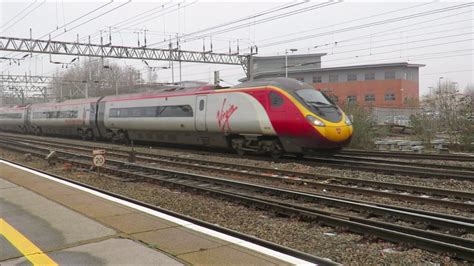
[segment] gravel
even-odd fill
[[[168,188],[144,182],[122,182],[118,180],[103,177],[98,178],[96,174],[77,171],[67,172],[60,164],[52,168],[42,160],[34,158],[32,162],[26,163],[34,167],[46,170],[73,179],[150,203],[171,210],[252,235],[306,252],[317,256],[329,258],[340,263],[360,265],[399,264],[445,264],[450,265],[466,263],[447,256],[384,241],[371,237],[349,233],[340,228],[332,228],[313,223],[275,216],[271,213],[246,207],[238,204],[215,198]],[[1,157],[24,163],[24,156],[0,149]]]
[[[235,163],[255,166],[294,171],[299,171],[307,173],[337,175],[364,180],[372,180],[377,181],[429,187],[471,192],[474,191],[474,182],[449,179],[426,178],[407,176],[393,173],[393,175],[363,171],[344,169],[339,169],[321,166],[313,166],[309,165],[303,161],[301,163],[278,161],[272,161],[265,157],[254,156],[249,159],[240,157],[232,153],[212,152],[164,147],[153,146],[153,147],[136,146],[135,150],[139,152],[188,158],[206,160],[213,162]],[[131,151],[130,147],[123,145],[115,145],[108,143],[94,142],[69,139],[61,139],[45,137],[38,137],[28,136],[39,140],[44,139],[48,140],[61,141],[65,143],[87,145],[98,148],[106,148],[110,147],[119,148],[125,151]]]

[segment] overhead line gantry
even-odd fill
[[[70,42],[22,38],[17,38],[0,36],[0,50],[7,51],[33,53],[63,55],[110,58],[150,60],[186,62],[216,64],[241,65],[247,77],[251,80],[251,56],[256,53],[256,49],[251,48],[251,53],[243,55],[238,54],[216,53],[209,51],[201,51],[203,52],[181,50],[176,48],[164,49],[143,47],[118,46],[107,44],[98,44],[74,42]]]

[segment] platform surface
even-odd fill
[[[29,265],[36,263],[45,263],[93,265],[261,265],[289,265],[290,263],[248,248],[193,230],[193,226],[185,226],[140,211],[56,182],[4,163],[0,160],[0,265]]]

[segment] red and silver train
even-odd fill
[[[329,98],[309,85],[293,79],[277,78],[247,82],[228,88],[222,88],[211,85],[189,88],[175,87],[156,92],[71,100],[55,103],[32,104],[27,106],[8,108],[0,108],[0,130],[46,135],[76,136],[85,139],[97,139],[121,141],[129,140],[215,147],[235,149],[240,155],[246,152],[267,153],[276,156],[286,153],[303,154],[321,150],[338,149],[349,144],[353,130],[350,119]]]

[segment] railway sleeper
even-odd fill
[[[409,234],[394,234],[394,231],[370,226],[353,221],[323,215],[319,214],[315,214],[310,212],[282,206],[279,204],[272,204],[259,200],[250,200],[247,198],[236,195],[224,195],[229,193],[205,189],[193,188],[199,190],[204,190],[211,194],[223,196],[227,199],[234,199],[240,202],[245,202],[252,206],[257,206],[262,209],[267,210],[272,209],[279,214],[291,217],[297,216],[304,219],[309,219],[323,223],[335,227],[344,227],[349,228],[350,231],[363,234],[371,234],[386,240],[398,242],[410,243],[414,246],[419,247],[438,252],[447,252],[456,257],[473,261],[474,259],[472,252],[461,246],[448,245],[444,243],[434,242],[430,239],[414,237]]]

